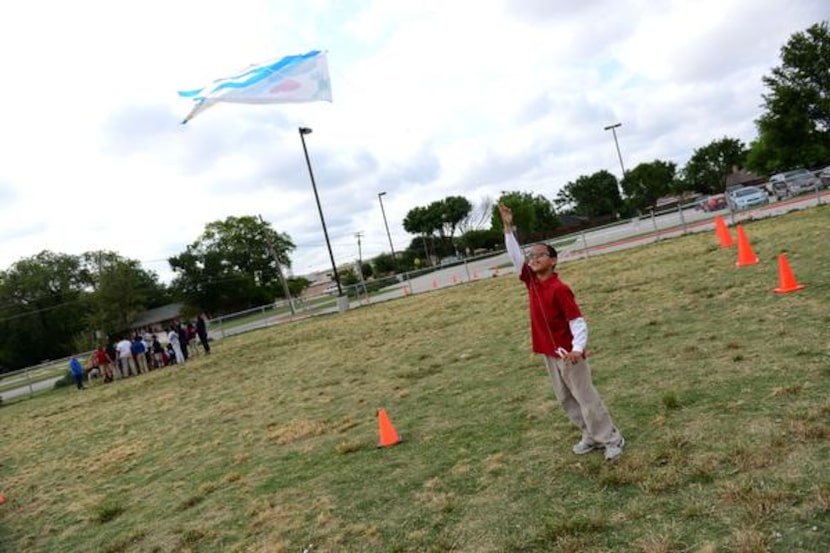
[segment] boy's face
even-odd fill
[[[527,263],[530,268],[533,272],[538,274],[540,273],[544,274],[550,272],[555,268],[557,259],[550,256],[548,249],[543,245],[536,244],[531,247],[526,255]]]

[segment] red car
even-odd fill
[[[718,194],[701,199],[698,204],[698,208],[706,212],[716,211],[727,208],[727,201],[724,194]]]

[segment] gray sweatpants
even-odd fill
[[[571,364],[559,358],[544,355],[544,359],[546,367],[551,379],[556,397],[568,417],[582,432],[582,438],[602,446],[619,442],[622,437],[612,420],[592,381],[590,368],[586,360],[582,360],[575,364]]]

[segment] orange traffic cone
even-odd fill
[[[785,253],[781,253],[778,258],[779,272],[779,287],[774,289],[773,291],[780,294],[792,292],[805,288],[805,285],[797,283],[789,264]]]
[[[0,505],[4,504],[5,502],[5,498],[3,494],[1,492],[0,495]]]
[[[722,216],[719,215],[715,217],[715,225],[716,235],[719,240],[721,249],[727,248],[733,246],[734,243],[727,226]]]
[[[738,224],[737,226],[738,242],[738,259],[736,263],[738,267],[753,265],[758,263],[759,259],[755,254],[743,229],[742,225]]]
[[[399,436],[391,422],[385,409],[381,407],[378,411],[379,437],[378,448],[392,446],[401,442],[402,438]]]

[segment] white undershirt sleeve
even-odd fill
[[[505,243],[507,251],[515,268],[520,271],[524,263],[524,256],[521,249],[512,231],[508,233],[505,233]]]
[[[583,317],[580,317],[569,321],[569,327],[573,338],[572,351],[580,353],[585,351],[587,345],[588,333],[587,323]]]

